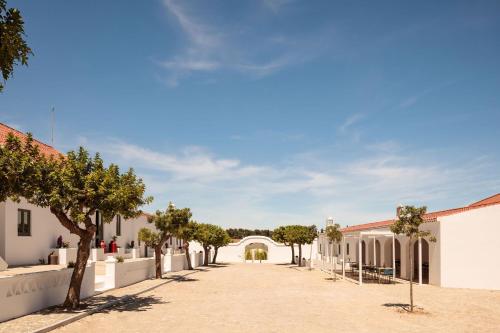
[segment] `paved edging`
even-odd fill
[[[75,315],[38,329],[30,332],[33,333],[44,333],[49,332],[55,329],[69,324],[96,313],[108,308],[115,306],[115,305],[128,300],[134,297],[150,291],[164,285],[176,281],[174,280],[169,280],[161,283],[157,285],[150,287],[138,292],[128,295],[124,295],[113,301],[106,303],[95,308]],[[196,270],[183,275],[181,276],[186,276],[197,273],[199,270]]]

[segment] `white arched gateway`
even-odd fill
[[[218,253],[217,260],[221,262],[245,262],[245,252],[254,249],[264,249],[267,253],[267,260],[263,260],[262,262],[277,263],[289,263],[291,260],[291,248],[275,241],[268,237],[255,235],[246,237],[235,243],[231,243],[226,246],[219,249]]]

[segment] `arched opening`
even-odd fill
[[[429,283],[429,245],[426,240],[422,238],[421,240],[422,246],[422,283],[427,284]],[[414,281],[418,281],[419,277],[419,272],[420,266],[419,268],[418,253],[418,239],[413,246],[413,251],[414,273]]]
[[[267,260],[268,258],[268,246],[262,243],[251,243],[247,245],[246,244],[244,251],[244,255],[245,261],[257,261],[261,262]]]

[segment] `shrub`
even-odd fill
[[[68,261],[67,268],[74,268],[75,267],[75,263],[73,261],[70,261],[69,263]]]
[[[123,263],[124,261],[124,257],[122,256],[117,256],[116,259],[118,263]]]

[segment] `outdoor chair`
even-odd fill
[[[381,276],[387,278],[388,282],[390,283],[392,282],[393,274],[393,269],[391,268],[385,268],[380,272]]]

